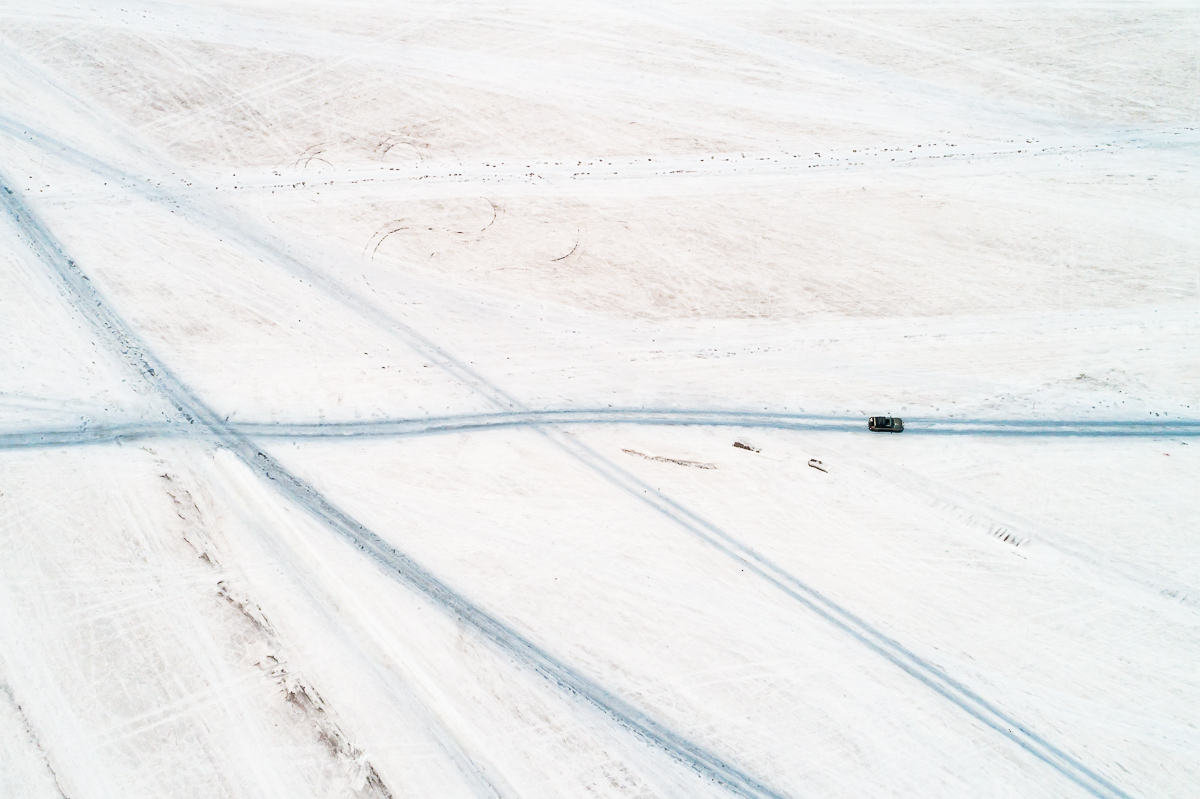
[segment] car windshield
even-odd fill
[[[892,419],[885,417],[877,417],[876,422],[877,426],[882,427],[892,427]]]

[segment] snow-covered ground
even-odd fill
[[[1200,792],[1200,9],[1163,4],[854,4],[698,3],[76,2],[4,0],[0,23],[0,797],[1198,797]],[[903,415],[903,436],[868,434],[866,415]]]

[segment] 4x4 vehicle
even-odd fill
[[[898,433],[903,431],[903,422],[901,418],[893,417],[880,416],[878,417],[870,417],[868,425],[869,430],[877,432],[891,432]]]

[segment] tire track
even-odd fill
[[[176,436],[187,432],[168,424],[134,424],[89,426],[85,428],[55,429],[45,429],[0,433],[0,450],[11,450],[106,444],[123,441]]]
[[[1051,767],[1076,785],[1096,797],[1132,799],[1130,795],[1076,758],[916,653],[731,535],[617,465],[608,461],[579,441],[558,435],[558,439],[581,462],[612,484],[652,508],[659,514],[721,552],[865,647],[894,665],[986,727],[992,730]]]
[[[593,706],[647,743],[658,748],[687,767],[743,797],[783,799],[783,795],[637,709],[467,599],[328,500],[308,482],[294,474],[213,412],[143,344],[134,331],[104,300],[80,267],[68,257],[57,239],[8,186],[10,182],[0,174],[0,201],[35,254],[58,278],[67,301],[89,321],[108,345],[173,405],[188,428],[232,452],[253,471],[269,481],[282,496],[301,507],[411,589],[423,595],[449,615],[472,626],[484,638],[573,697]]]
[[[747,428],[868,433],[862,418],[803,414],[699,409],[604,409],[553,409],[458,415],[415,419],[388,419],[348,422],[318,423],[240,423],[236,429],[252,437],[314,438],[399,437],[502,427],[625,424],[657,426],[723,426]],[[957,420],[906,418],[905,435],[1040,436],[1096,436],[1185,437],[1200,436],[1200,420],[1161,422],[1129,420],[1078,421],[1070,420]]]
[[[228,425],[238,432],[253,439],[326,440],[394,439],[511,428],[614,425],[724,427],[802,431],[866,432],[859,418],[763,412],[726,411],[703,409],[554,409],[537,411],[326,423],[241,423]],[[1200,421],[1184,420],[1169,423],[1128,420],[1087,421],[1021,420],[951,421],[911,419],[905,433],[920,435],[1120,437],[1178,438],[1200,436]],[[104,444],[189,435],[189,431],[176,425],[129,424],[0,433],[0,451]],[[1197,590],[1129,564],[1112,561],[1080,545],[1042,531],[1036,536],[1040,543],[1165,597],[1195,605]],[[925,484],[910,476],[907,483],[909,489],[936,498]],[[1000,526],[1012,529],[1028,526],[1008,522]],[[891,474],[889,480],[903,479]]]
[[[502,428],[585,425],[696,426],[862,433],[867,431],[861,418],[802,414],[701,409],[637,409],[601,408],[593,409],[555,409],[322,423],[232,423],[227,426],[243,435],[257,439],[324,439],[395,438]],[[926,436],[1071,437],[1200,437],[1200,420],[1183,419],[1169,422],[1132,420],[959,420],[908,418],[904,435]],[[0,450],[73,446],[188,435],[188,429],[172,424],[128,423],[66,428],[46,428],[0,433]]]
[[[1002,735],[1095,797],[1131,799],[1129,794],[1070,754],[1040,735],[837,603],[829,599],[723,531],[549,423],[530,427],[609,483],[750,570],[792,598],[895,665],[987,727]],[[240,239],[292,274],[301,277],[367,319],[394,333],[407,346],[466,386],[471,387],[502,413],[530,413],[518,400],[403,321],[355,293],[324,272],[306,265],[280,248],[256,238],[231,220]]]
[[[901,669],[975,719],[1039,759],[1093,796],[1131,798],[1128,794],[1070,754],[1056,746],[917,655],[729,535],[553,426],[553,421],[529,426],[597,475],[751,571]],[[222,230],[228,239],[255,252],[288,273],[304,280],[364,319],[380,326],[434,365],[487,399],[502,415],[531,413],[516,399],[406,323],[319,269],[309,266],[289,253],[266,232],[251,231],[229,209],[201,209],[193,197],[140,183],[129,185],[124,177],[123,184],[152,199],[165,200]],[[273,461],[259,463],[257,451],[244,434],[214,418],[201,420],[201,428],[211,428],[216,439],[261,473],[272,472],[277,483],[296,480],[289,496],[379,562],[386,563],[387,543],[377,540],[383,551],[362,543],[348,516],[340,522],[316,491]],[[191,424],[189,410],[204,407],[179,384],[179,393],[167,393]],[[563,688],[584,697],[619,720],[624,717],[610,710],[606,699],[595,699],[556,679]],[[659,744],[687,764],[692,754],[664,737]],[[420,581],[400,562],[388,566],[404,581],[418,588]],[[651,740],[660,741],[656,728],[631,722],[626,726]],[[738,792],[737,785],[752,784],[768,790],[744,774],[733,782],[717,779]],[[66,148],[71,159],[79,158],[111,168],[73,148]],[[698,759],[694,766],[713,776],[721,770]],[[69,267],[63,278],[78,268],[53,246],[45,252],[58,254]],[[11,208],[24,206],[9,193],[1,198]],[[79,298],[91,298],[95,293],[89,284]],[[130,348],[145,361],[145,349]],[[164,381],[171,374],[163,370]]]

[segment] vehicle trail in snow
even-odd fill
[[[985,726],[997,732],[1097,797],[1130,796],[1110,781],[912,651],[725,532],[572,437],[545,423],[529,426],[606,481],[732,559],[945,698]],[[122,354],[135,357],[142,373],[155,381],[190,424],[196,423],[258,472],[275,481],[282,493],[308,510],[406,582],[446,608],[470,618],[478,630],[547,676],[567,667],[481,609],[475,607],[373,533],[335,507],[308,484],[255,447],[248,437],[217,417],[138,342],[130,328],[103,304],[89,280],[65,254],[51,233],[35,221],[19,197],[5,186],[2,199],[43,258],[56,268],[85,313],[109,314],[113,321],[92,317],[122,333],[110,334]],[[422,334],[321,271],[308,266],[278,247],[249,233],[228,213],[208,214],[244,244],[385,329],[460,382],[472,388],[504,413],[528,413],[521,403]],[[580,675],[553,678],[566,690],[584,697],[642,735],[656,741],[671,754],[716,776],[731,768],[734,778],[713,777],[735,789],[740,785],[756,785],[747,796],[768,788],[711,755],[670,731],[590,682],[595,691],[583,690],[574,680],[587,680]],[[548,658],[554,667],[542,667],[540,658]]]
[[[602,409],[550,409],[537,411],[324,423],[252,422],[229,423],[231,428],[251,438],[317,441],[354,441],[368,439],[396,439],[490,430],[531,428],[544,425],[589,427],[615,425],[709,427],[851,433],[866,432],[858,417],[702,409]],[[906,435],[1010,437],[1115,437],[1176,438],[1200,436],[1200,421],[1151,422],[1136,420],[1019,420],[912,419],[907,419]],[[35,449],[109,444],[147,439],[188,437],[196,432],[179,425],[131,423],[123,424],[90,424],[83,428],[48,428],[0,432],[0,450]],[[1190,605],[1200,601],[1200,590],[1128,563],[1114,561],[1084,544],[1041,529],[1034,535],[1041,544],[1164,597]],[[1030,524],[1009,521],[1005,512],[993,509],[983,513],[999,528],[1029,530]],[[906,480],[907,490],[930,495],[930,488],[913,476]]]
[[[731,558],[910,675],[990,729],[1014,743],[1096,797],[1130,797],[1109,780],[890,637],[726,533],[552,425],[532,425],[532,429],[612,485]],[[263,237],[254,236],[236,218],[222,213],[229,220],[222,228],[290,273],[309,282],[356,313],[395,334],[403,342],[464,385],[472,388],[502,412],[527,412],[522,403],[414,328],[320,269],[309,266]]]
[[[919,656],[729,535],[547,422],[529,426],[596,474],[699,539],[711,545],[918,680],[983,724],[1018,745],[1096,797],[1129,796],[1113,783]],[[0,117],[0,130],[64,150],[69,160],[121,177],[122,183],[152,199],[164,200],[214,225],[237,243],[261,255],[285,271],[308,282],[355,313],[381,327],[465,386],[472,388],[502,413],[528,413],[523,404],[414,328],[320,269],[304,263],[266,231],[253,230],[229,209],[199,206],[200,194],[163,189],[146,180],[139,181],[82,152]],[[325,500],[312,487],[257,450],[246,436],[215,417],[201,424],[261,473],[272,475],[286,495],[301,504],[382,563],[388,563],[385,553],[391,551],[407,562],[407,558],[347,516]],[[204,407],[174,376],[170,379],[179,389],[167,394],[193,423],[189,409]],[[415,586],[433,575],[412,576],[404,561],[388,565],[408,583]],[[25,214],[23,203],[10,192],[3,198],[14,216]],[[674,753],[687,751],[689,744],[671,743],[663,747]],[[65,278],[77,268],[64,257]],[[142,346],[121,348],[148,357]],[[564,688],[578,694],[569,681],[558,681]],[[606,710],[605,699],[588,699]],[[47,241],[55,241],[49,231],[42,231]],[[477,607],[474,611],[501,625]],[[479,629],[492,639],[482,620]],[[56,244],[45,251],[62,253]],[[745,774],[737,777],[758,784]],[[84,288],[94,293],[89,282]]]
[[[571,408],[339,422],[249,422],[229,423],[230,428],[252,438],[319,439],[399,438],[501,428],[537,427],[543,425],[616,425],[722,427],[861,433],[867,430],[859,417],[707,409],[647,408]],[[905,436],[1071,437],[1130,437],[1171,438],[1200,436],[1200,420],[1147,421],[1139,420],[961,419],[905,417]],[[179,425],[140,423],[93,423],[83,426],[15,430],[0,433],[0,450],[86,445],[147,438],[187,436],[191,431]]]
[[[607,409],[551,409],[489,414],[469,414],[418,419],[377,420],[304,424],[274,423],[239,423],[236,427],[247,435],[269,437],[322,438],[395,437],[497,427],[556,425],[630,424],[656,426],[725,426],[751,428],[867,433],[865,422],[857,417],[704,409]],[[1137,420],[986,420],[905,418],[905,435],[1065,436],[1122,436],[1155,437],[1200,436],[1200,420],[1179,420],[1171,422],[1148,422]]]
[[[147,348],[130,326],[104,300],[80,267],[68,256],[57,239],[9,187],[10,182],[0,174],[0,201],[35,254],[58,277],[67,300],[93,325],[99,335],[149,383],[170,401],[186,424],[232,452],[253,471],[270,481],[285,498],[301,507],[407,585],[456,618],[471,625],[483,637],[571,695],[585,701],[640,738],[696,772],[742,796],[782,799],[784,795],[732,764],[663,725],[576,670],[498,618],[479,607],[329,501],[308,482],[295,475],[211,410]]]

